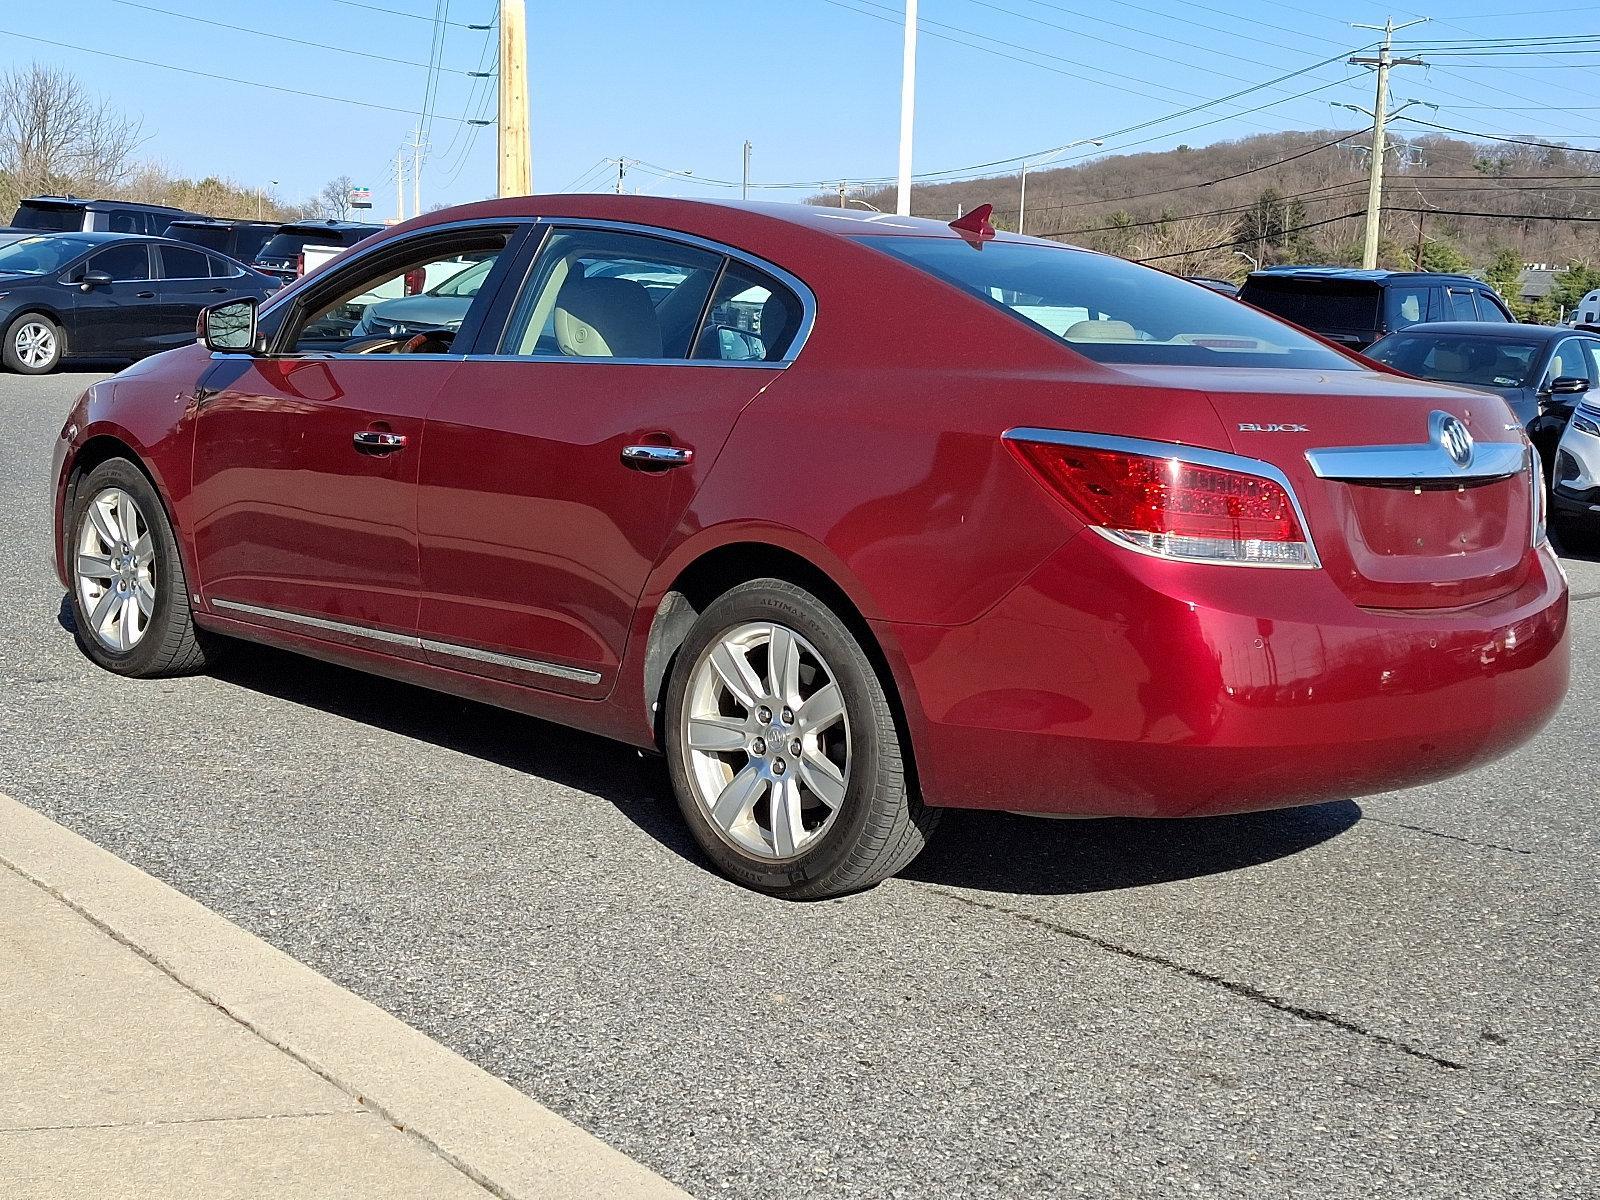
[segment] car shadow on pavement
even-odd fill
[[[1081,894],[1128,889],[1227,872],[1285,858],[1337,837],[1359,822],[1363,811],[1354,801],[1344,800],[1312,806],[1228,816],[1187,819],[1110,819],[1052,820],[994,812],[949,810],[932,844],[902,875],[923,882],[1020,895]]]
[[[1343,801],[1310,807],[1194,820],[1048,820],[984,811],[948,810],[930,848],[901,874],[908,879],[1008,894],[1074,894],[1126,889],[1221,873],[1284,858],[1336,837],[1354,825],[1362,815],[1357,803]],[[683,824],[661,759],[641,756],[619,743],[530,717],[263,646],[236,641],[210,674],[218,680],[486,761],[604,799],[657,842],[708,871],[714,870]],[[57,620],[70,633],[74,628],[70,600],[64,598]]]

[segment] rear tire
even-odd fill
[[[5,366],[14,372],[29,375],[43,375],[55,370],[62,358],[64,349],[63,332],[49,317],[39,313],[24,313],[13,320],[7,327],[0,353]]]
[[[782,580],[762,579],[740,585],[706,606],[677,655],[666,694],[665,745],[671,779],[686,821],[702,849],[727,876],[749,888],[789,899],[820,899],[868,888],[901,870],[923,849],[941,814],[921,803],[908,782],[902,741],[886,691],[857,639],[835,613],[811,593]]]
[[[214,654],[214,642],[194,626],[185,574],[173,531],[157,491],[143,473],[130,461],[116,457],[98,465],[77,485],[67,530],[66,556],[77,639],[84,652],[101,667],[121,675],[148,678],[194,673],[205,668]]]

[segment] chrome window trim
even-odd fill
[[[816,300],[810,287],[790,272],[758,256],[728,245],[665,227],[597,218],[520,215],[464,219],[422,228],[403,236],[418,237],[466,229],[512,226],[532,226],[548,228],[588,228],[618,231],[676,241],[733,259],[770,275],[795,293],[802,306],[801,324],[782,359],[770,361],[743,361],[679,359],[632,359],[522,356],[493,353],[413,357],[422,358],[438,357],[457,361],[558,362],[588,362],[608,365],[705,366],[783,370],[793,363],[808,340],[815,322]],[[387,238],[340,262],[339,272],[356,266],[370,255],[387,250],[397,239]],[[262,318],[274,313],[280,304],[293,302],[294,280],[260,307]],[[330,359],[365,358],[369,355],[319,355]],[[276,354],[273,358],[304,358],[310,355]],[[536,246],[529,267],[536,263],[540,247]]]
[[[551,229],[592,229],[633,234],[682,244],[734,260],[771,276],[790,290],[800,302],[802,313],[800,325],[783,357],[776,360],[724,360],[681,358],[646,359],[539,355],[520,355],[497,353],[471,356],[475,358],[511,362],[588,362],[597,364],[630,366],[635,365],[704,367],[709,366],[783,370],[794,362],[808,340],[815,322],[816,304],[814,292],[804,282],[783,268],[749,252],[709,239],[664,227],[607,219],[542,216],[534,219],[534,224]],[[519,288],[526,287],[542,249],[542,242],[529,264],[530,269]]]
[[[538,218],[527,216],[505,216],[494,218],[475,218],[446,222],[412,231],[401,238],[386,237],[352,255],[353,247],[344,247],[339,256],[343,259],[337,269],[338,274],[354,267],[375,253],[385,252],[400,240],[417,239],[438,234],[467,229],[533,225],[538,223]],[[279,304],[295,300],[289,294],[305,276],[300,276],[279,290],[260,310],[263,317],[275,309]],[[287,354],[274,357],[289,357]]]
[[[414,650],[425,650],[545,676],[593,685],[602,682],[600,672],[563,666],[534,659],[498,653],[460,644],[427,639],[377,627],[357,625],[296,612],[213,597],[208,603],[215,609],[285,622],[323,631],[364,638],[387,645],[395,645]]]
[[[1170,563],[1176,562],[1204,566],[1218,566],[1297,570],[1320,569],[1321,564],[1310,526],[1291,481],[1283,471],[1270,463],[1240,455],[1191,445],[1128,437],[1032,427],[1015,427],[1002,434],[1005,440],[1028,441],[1104,450],[1158,458],[1167,458],[1194,465],[1247,473],[1268,479],[1282,487],[1288,497],[1305,538],[1309,561],[1301,563],[1279,563],[1202,559],[1163,554],[1127,541],[1108,530],[1091,524],[1089,528],[1119,547]]]

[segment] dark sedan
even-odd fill
[[[1537,325],[1476,322],[1439,322],[1417,324],[1378,340],[1364,353],[1381,363],[1417,377],[1495,392],[1506,400],[1540,452],[1548,473],[1557,446],[1578,396],[1600,385],[1600,337],[1568,328]]]
[[[88,232],[24,237],[0,246],[0,356],[8,369],[25,374],[46,374],[68,357],[133,359],[192,342],[200,309],[210,304],[245,297],[264,298],[278,287],[277,281],[222,255],[167,239],[133,235]]]

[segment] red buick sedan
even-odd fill
[[[824,897],[871,885],[906,865],[948,806],[1087,816],[1192,816],[1304,804],[1422,783],[1485,763],[1530,738],[1559,705],[1568,679],[1566,581],[1546,541],[1534,458],[1500,398],[1397,377],[1197,285],[1118,259],[985,227],[813,208],[568,195],[495,201],[429,215],[370,239],[261,306],[242,301],[207,311],[201,344],[168,352],[88,389],[66,421],[56,452],[57,560],[85,653],[107,669],[138,677],[196,671],[231,637],[263,642],[662,750],[687,823],[714,863],[742,884],[789,897]]]

